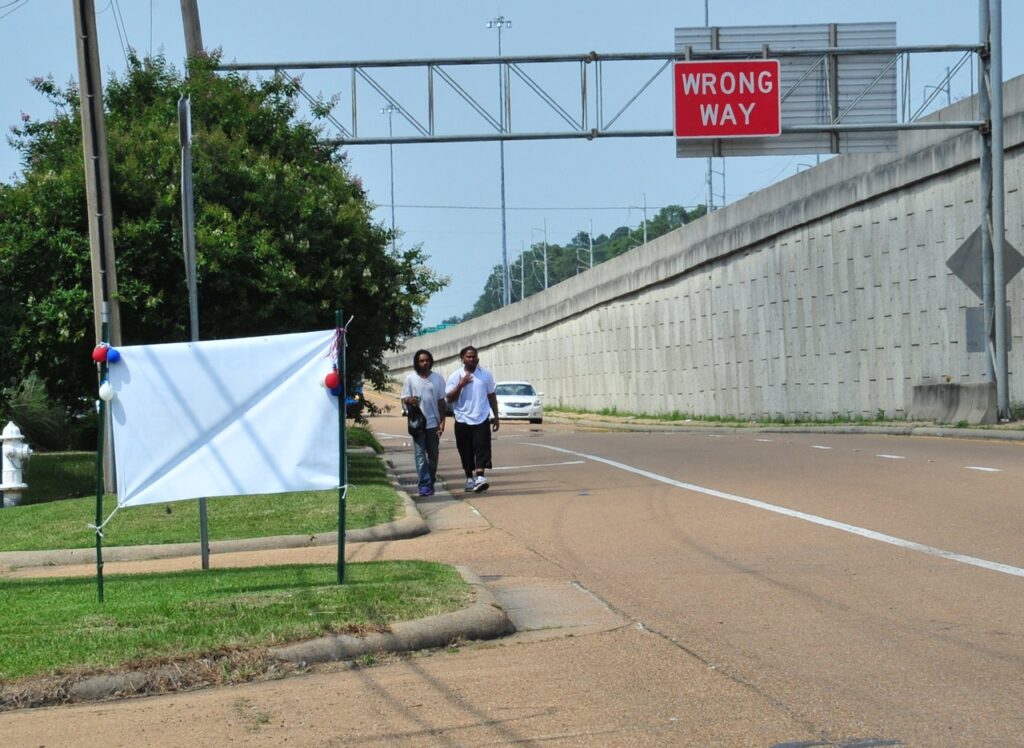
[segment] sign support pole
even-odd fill
[[[337,348],[339,383],[338,405],[339,409],[339,468],[337,581],[339,585],[344,583],[345,571],[346,494],[348,489],[346,431],[347,390],[346,381],[346,363],[347,333],[342,324],[343,313],[339,308],[336,312],[336,344]]]
[[[107,424],[107,402],[100,397],[98,411],[96,465],[95,541],[96,555],[98,600],[101,604],[104,600],[104,590],[102,544],[103,502],[105,484],[104,463],[104,440]],[[101,337],[105,341],[109,333],[108,304],[104,302],[102,308]],[[105,357],[100,364],[99,373],[99,383],[106,381],[108,366]]]
[[[1004,173],[1004,135],[1002,67],[1002,0],[981,0],[990,3],[990,28],[989,35],[990,49],[991,109],[992,131],[991,140],[992,160],[992,225],[993,304],[995,335],[995,361],[997,392],[997,412],[999,421],[1008,421],[1010,417],[1008,381],[1007,324],[1005,263],[1005,196]]]

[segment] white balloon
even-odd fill
[[[114,396],[114,390],[108,381],[104,381],[100,386],[98,395],[101,399],[108,402],[112,400]]]

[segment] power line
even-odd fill
[[[0,6],[0,10],[11,8],[9,11],[0,15],[0,19],[5,18],[10,15],[26,6],[30,0],[12,0]]]
[[[123,16],[121,16],[119,3],[115,0],[107,7],[112,9],[112,15],[115,25],[125,60],[126,66],[129,64],[129,57],[128,50],[132,48],[128,42],[126,27],[122,34],[122,30],[124,26]]]

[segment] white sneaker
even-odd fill
[[[489,488],[489,484],[487,480],[482,474],[476,477],[472,491],[478,493],[485,491]]]
[[[465,491],[470,492],[475,491],[476,487],[476,481],[472,478],[467,478],[465,485]]]

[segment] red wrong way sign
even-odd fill
[[[716,138],[776,136],[781,132],[780,64],[779,60],[757,60],[677,62],[674,66],[675,137],[680,138]]]

